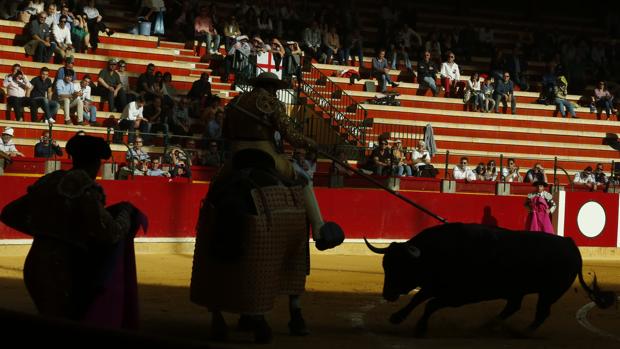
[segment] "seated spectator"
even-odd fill
[[[50,140],[49,134],[50,135],[49,131],[44,131],[41,136],[39,142],[35,145],[34,156],[37,158],[43,158],[60,157],[64,154],[61,149],[56,140]]]
[[[39,108],[42,108],[44,113],[44,121],[47,123],[54,123],[56,114],[59,108],[59,104],[53,98],[53,94],[52,81],[49,77],[49,70],[46,66],[40,69],[40,75],[31,80],[32,89],[30,93],[30,100],[31,121],[38,121],[37,112]]]
[[[104,22],[103,23],[103,18],[96,7],[96,3],[95,0],[88,0],[87,4],[88,5],[84,6],[83,10],[87,17],[88,30],[90,34],[90,44],[93,50],[93,51],[97,50],[99,41],[99,32],[105,32],[109,36],[113,35],[114,31],[108,28]]]
[[[597,117],[599,120],[603,109],[605,112],[607,117],[606,120],[610,118],[612,114],[617,113],[617,112],[613,107],[613,102],[614,98],[608,89],[605,81],[600,81],[598,85],[594,90],[594,94],[592,97],[592,102],[597,112]]]
[[[334,55],[338,57],[338,63],[343,64],[344,60],[342,52],[341,47],[340,39],[335,26],[330,26],[329,31],[325,33],[322,43],[322,48],[323,52],[321,56],[321,62],[327,64],[332,64]],[[386,69],[387,67],[387,61],[386,63]]]
[[[137,129],[142,133],[148,132],[148,121],[143,116],[143,108],[145,104],[144,97],[143,99],[140,95],[136,100],[126,105],[122,112],[117,131],[114,135],[114,139],[115,143],[121,143],[123,133],[118,131],[128,131],[128,143],[134,143],[135,131]]]
[[[511,158],[509,158],[507,162],[508,162],[508,166],[503,168],[502,171],[502,180],[508,182],[521,182],[524,180],[523,179],[519,172],[519,168],[516,164],[516,163],[515,159]]]
[[[71,109],[74,108],[77,110],[77,125],[83,125],[84,104],[81,98],[83,92],[76,91],[73,81],[75,74],[72,70],[67,70],[63,79],[56,82],[56,95],[64,113],[65,124],[70,125],[72,124],[71,115]]]
[[[435,64],[431,59],[431,53],[427,49],[424,53],[423,59],[418,62],[417,79],[423,94],[425,90],[430,88],[433,93],[433,96],[436,97],[438,93],[438,89],[435,81],[438,70]]]
[[[0,140],[0,155],[2,158],[23,157],[26,156],[16,149],[15,143],[13,141],[14,129],[11,127],[5,127],[2,133]]]
[[[127,159],[127,163],[122,167],[120,169],[118,175],[118,179],[122,180],[127,179],[131,176],[145,176],[147,171],[144,166],[147,161],[141,161],[136,157],[132,157],[134,158]]]
[[[136,137],[135,142],[131,148],[126,152],[126,160],[128,161],[131,159],[135,158],[139,160],[139,161],[143,161],[150,160],[150,157],[148,153],[147,153],[142,149],[143,145],[143,139],[140,137]]]
[[[412,162],[415,168],[415,173],[419,176],[425,167],[431,166],[431,156],[429,152],[426,148],[426,144],[423,140],[419,140],[417,145],[413,152],[412,157]]]
[[[494,99],[494,81],[493,77],[487,77],[481,89],[482,99],[483,104],[482,105],[482,112],[490,112],[495,109],[496,103]]]
[[[97,90],[99,95],[102,97],[102,101],[108,102],[110,111],[115,112],[119,110],[124,110],[127,103],[127,99],[126,92],[123,88],[119,75],[116,71],[118,60],[114,59],[110,59],[108,62],[108,68],[100,70],[98,81],[98,86]]]
[[[596,169],[593,174],[594,174],[596,184],[599,185],[607,185],[609,181],[604,171],[604,168],[602,163],[597,163],[596,165]]]
[[[192,106],[201,106],[205,105],[206,100],[212,96],[211,85],[209,81],[209,77],[208,73],[204,72],[200,75],[200,79],[193,82],[190,90],[187,95],[191,102]]]
[[[303,32],[302,41],[302,47],[301,47],[304,52],[306,57],[308,57],[308,62],[314,59],[319,59],[320,50],[322,43],[322,35],[317,21],[313,20],[310,26],[305,28]]]
[[[236,17],[232,14],[224,24],[224,39],[225,49],[227,53],[234,44],[235,44],[237,36],[241,35],[241,31],[238,22],[236,21]]]
[[[343,65],[347,65],[350,57],[350,65],[355,66],[356,57],[358,62],[358,66],[363,70],[363,39],[361,33],[359,29],[355,29],[350,36],[348,45],[344,45],[344,61]]]
[[[396,140],[392,150],[393,168],[393,172],[398,176],[412,176],[412,169],[407,163],[406,155],[402,148],[402,140]]]
[[[173,104],[179,101],[179,94],[177,90],[172,83],[172,74],[169,72],[164,72],[162,78],[162,92],[164,97],[164,101],[166,101],[171,108]]]
[[[412,47],[412,37],[416,40],[415,44],[413,44],[417,49],[412,50],[414,52],[418,51],[422,44],[421,37],[406,24],[403,24],[395,35],[395,38],[392,51],[391,69],[398,69],[398,56],[401,55],[402,56],[405,67],[408,71],[412,71],[412,66],[411,61],[409,57],[409,51]]]
[[[343,166],[336,162],[332,162],[331,170],[331,174],[339,176],[340,175],[346,175],[350,176],[354,174],[354,172],[348,168]],[[346,152],[343,150],[339,150],[336,155],[337,159],[344,164],[348,164],[348,161],[346,156]]]
[[[378,80],[380,92],[384,93],[387,92],[387,85],[388,83],[392,85],[392,87],[397,87],[400,85],[397,83],[392,81],[389,75],[389,71],[387,60],[385,57],[385,49],[380,49],[377,56],[372,59],[372,72],[373,76]]]
[[[150,145],[152,142],[152,136],[160,132],[167,134],[169,131],[167,122],[168,120],[169,109],[164,108],[162,104],[162,99],[157,95],[151,102],[146,104],[143,110],[143,116],[144,118],[143,123],[148,121],[148,132],[151,134],[143,134],[143,138],[145,138],[146,143]]]
[[[452,51],[447,51],[447,61],[442,63],[440,73],[442,80],[442,85],[445,91],[445,97],[452,97],[456,96],[459,82],[460,78],[460,72],[458,64],[454,62],[455,56]]]
[[[312,181],[315,169],[313,169],[310,163],[306,158],[306,149],[296,149],[293,154],[292,160],[292,164],[293,168],[298,175],[307,179],[308,181]]]
[[[559,76],[557,80],[556,86],[554,88],[555,99],[555,103],[562,117],[566,117],[566,109],[570,113],[572,118],[577,118],[574,105],[567,98],[568,93],[567,88],[567,81],[565,76]]]
[[[128,103],[133,101],[140,94],[132,88],[129,82],[129,76],[126,70],[127,68],[127,64],[124,60],[120,60],[117,65],[119,69],[115,72],[119,75],[122,87],[120,88],[125,92],[126,96],[126,102]]]
[[[379,142],[379,146],[374,148],[367,162],[367,170],[369,170],[376,175],[382,176],[385,175],[389,175],[391,167],[392,161],[391,151],[388,145],[388,140],[382,140]]]
[[[144,19],[145,19],[153,23],[151,30],[153,35],[165,35],[165,29],[164,14],[166,10],[165,4],[163,0],[147,0],[143,2],[143,6],[148,8],[148,12],[144,15]]]
[[[71,38],[76,53],[86,53],[91,48],[90,41],[90,34],[88,30],[87,16],[82,13],[74,16],[74,20],[72,24],[71,33]]]
[[[291,80],[293,76],[295,76],[300,79],[302,79],[301,74],[301,59],[302,51],[296,41],[287,41],[284,50],[283,60],[282,63],[283,71],[282,80]]]
[[[160,167],[160,161],[157,157],[151,161],[151,167],[146,171],[146,175],[148,176],[163,177],[170,177],[170,173],[166,171],[163,171]]]
[[[74,87],[77,92],[82,93],[77,97],[82,100],[83,104],[83,116],[86,121],[88,121],[91,126],[99,126],[99,123],[97,121],[97,111],[96,107],[93,103],[91,98],[91,87],[90,85],[92,81],[90,75],[86,74],[83,78],[79,83],[74,83]]]
[[[524,180],[524,182],[528,183],[541,182],[548,182],[547,177],[544,171],[544,169],[540,163],[535,163],[535,164],[532,168],[527,171]]]
[[[212,15],[207,6],[201,6],[199,14],[194,21],[194,30],[195,32],[194,37],[197,42],[195,49],[195,55],[199,57],[201,48],[203,41],[206,45],[206,54],[209,55],[218,52],[220,43],[220,38],[215,27],[215,23],[213,23]]]
[[[44,11],[37,16],[37,20],[31,21],[29,25],[29,32],[31,39],[24,47],[26,54],[33,57],[35,62],[49,63],[53,50],[51,38],[51,31],[50,27],[46,22],[48,15]]]
[[[476,180],[482,181],[486,180],[486,167],[484,163],[485,162],[479,162],[474,171],[476,175]]]
[[[66,71],[70,70],[75,72],[74,67],[74,58],[73,56],[69,56],[65,58],[64,65],[57,70],[53,83],[54,87],[59,79],[60,80],[64,79],[64,78]],[[74,75],[74,79],[76,78]]]
[[[30,92],[32,88],[31,84],[25,77],[21,70],[17,70],[12,76],[7,86],[7,93],[6,120],[11,120],[10,114],[12,109],[14,111],[16,120],[19,121],[23,121],[23,114],[24,106],[28,104],[29,99],[27,96]]]
[[[209,146],[203,156],[202,160],[202,164],[206,166],[218,167],[222,165],[223,162],[221,154],[222,155],[217,142],[209,142]]]
[[[155,72],[156,68],[153,63],[149,63],[146,67],[146,71],[138,76],[137,82],[136,91],[144,97],[145,101],[149,102],[156,96],[160,94],[154,90],[155,82]]]
[[[498,171],[494,160],[489,160],[491,161],[488,161],[486,166],[484,178],[485,181],[497,181]]]
[[[74,51],[73,42],[72,44],[70,26],[67,22],[67,16],[61,15],[59,19],[58,24],[54,24],[52,28],[52,35],[54,44],[53,49],[54,53],[58,56],[64,61],[65,57],[73,55]]]
[[[180,160],[176,162],[171,172],[170,173],[172,178],[191,178],[191,170],[184,160]]]
[[[497,114],[499,107],[500,100],[503,105],[503,113],[505,113],[507,108],[507,103],[510,102],[511,106],[511,113],[516,115],[516,100],[514,94],[514,84],[510,79],[510,75],[508,72],[504,72],[503,79],[497,81],[494,92],[495,110],[494,110]]]
[[[471,170],[468,166],[468,157],[461,157],[458,165],[454,167],[453,172],[453,179],[458,180],[464,180],[468,182],[477,180],[477,176],[475,172]]]
[[[191,124],[189,114],[189,102],[186,97],[182,97],[180,101],[174,105],[172,110],[171,117],[168,122],[172,133],[179,135],[185,135],[189,134]]]
[[[213,117],[208,121],[207,126],[207,132],[206,136],[210,139],[220,139],[222,136],[222,131],[223,121],[225,116],[225,112],[221,109],[217,109],[215,112]]]
[[[466,107],[469,106],[469,109],[473,111],[478,111],[481,109],[484,102],[484,94],[481,93],[481,85],[478,72],[472,74],[470,78],[467,82],[464,94],[463,101],[466,105]]]
[[[588,166],[582,171],[576,173],[574,178],[573,183],[584,187],[592,191],[597,191],[597,183],[594,175],[592,171],[592,167]]]

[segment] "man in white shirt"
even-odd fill
[[[128,130],[128,143],[133,144],[135,137],[135,129],[138,129],[142,133],[148,132],[149,123],[143,116],[143,109],[145,102],[143,96],[138,96],[136,100],[126,105],[122,112],[119,124],[114,136],[114,143],[122,143],[123,131]]]
[[[468,182],[477,180],[476,179],[476,175],[473,170],[467,167],[468,162],[468,158],[466,157],[461,157],[459,165],[455,166],[454,170],[453,171],[453,178],[456,180],[461,180],[463,179]]]
[[[52,30],[53,40],[56,44],[54,48],[55,54],[59,55],[64,59],[68,56],[73,55],[74,51],[73,45],[71,39],[70,25],[68,23],[67,16],[61,15],[59,19],[58,24],[53,25]]]
[[[75,91],[81,93],[77,98],[81,99],[83,104],[83,115],[84,119],[88,121],[91,126],[99,126],[96,120],[97,112],[96,107],[92,104],[91,95],[91,88],[90,84],[92,80],[90,76],[87,73],[79,83],[78,82],[74,83],[74,87]]]
[[[574,178],[573,183],[587,188],[591,191],[597,191],[597,185],[595,177],[592,171],[592,167],[588,166],[581,172],[576,173]]]
[[[72,125],[71,116],[71,108],[77,108],[77,119],[78,125],[83,125],[83,114],[84,108],[82,99],[79,98],[82,93],[74,89],[73,80],[75,74],[73,70],[66,70],[64,78],[56,82],[56,92],[59,103],[63,110],[66,124],[68,125]]]
[[[440,74],[442,79],[442,83],[445,90],[445,97],[449,97],[453,96],[457,94],[457,85],[460,79],[460,71],[457,63],[455,63],[455,56],[452,51],[448,51],[447,54],[448,59],[447,62],[442,63]]]
[[[1,158],[9,158],[18,156],[22,157],[25,155],[16,149],[15,145],[12,140],[14,133],[14,129],[11,127],[6,127],[2,133],[0,140],[0,154]]]

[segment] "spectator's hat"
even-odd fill
[[[12,138],[14,134],[14,129],[11,127],[5,127],[4,132],[3,130],[2,135],[10,135]]]
[[[106,141],[103,138],[86,135],[79,136],[75,135],[66,144],[66,152],[76,161],[84,161],[105,159],[109,159],[112,155],[110,147]]]
[[[249,41],[249,39],[247,35],[240,35],[236,37],[236,41],[239,42],[243,41],[241,40],[245,40]]]
[[[537,186],[541,185],[545,187],[548,187],[549,186],[548,183],[543,180],[536,180],[538,181],[534,181],[532,185],[535,187],[539,187]]]
[[[249,83],[253,86],[257,86],[272,85],[279,89],[283,89],[288,86],[287,82],[280,79],[278,77],[275,73],[269,72],[261,72],[256,78],[250,79]]]
[[[117,64],[118,62],[119,61],[115,58],[112,58],[108,60],[108,64]]]

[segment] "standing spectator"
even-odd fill
[[[605,112],[607,117],[606,120],[610,118],[612,114],[618,112],[613,109],[613,102],[614,98],[608,89],[605,81],[600,81],[597,86],[594,90],[594,94],[592,98],[592,102],[597,112],[597,117],[599,120],[603,109]]]
[[[37,112],[39,108],[42,108],[44,112],[44,119],[46,123],[54,123],[56,114],[59,108],[59,104],[53,98],[53,86],[52,81],[49,77],[49,70],[46,66],[40,69],[40,75],[31,80],[32,90],[30,94],[30,101],[31,121],[37,121]]]
[[[120,77],[116,70],[118,62],[115,58],[108,61],[108,68],[100,70],[98,81],[98,92],[102,99],[109,103],[109,109],[111,112],[115,112],[119,110],[124,110],[124,108],[127,103],[127,99],[126,92],[123,88]]]
[[[455,54],[451,51],[447,51],[447,62],[443,62],[441,66],[440,74],[442,79],[442,84],[445,91],[445,97],[454,97],[457,93],[458,84],[460,79],[460,71],[457,63],[455,63]]]
[[[499,107],[500,100],[503,105],[503,111],[505,114],[506,110],[508,101],[510,101],[511,107],[511,112],[513,115],[516,114],[516,100],[514,94],[514,85],[510,78],[510,74],[506,71],[503,75],[503,79],[497,81],[494,93],[495,109],[494,110],[497,114]]]
[[[387,59],[385,57],[385,49],[380,49],[377,56],[372,59],[372,67],[373,75],[377,80],[379,84],[380,91],[383,93],[387,92],[387,84],[390,83],[394,87],[398,87],[399,85],[398,83],[394,82],[390,79]]]
[[[55,156],[60,158],[63,154],[61,149],[56,140],[50,140],[49,131],[43,131],[42,135],[39,142],[35,145],[34,156],[37,158],[50,158]]]
[[[45,23],[47,19],[47,13],[43,12],[38,15],[37,20],[29,22],[31,39],[24,47],[27,55],[34,56],[34,62],[49,63],[53,50],[51,38],[51,28]]]
[[[430,88],[432,92],[434,97],[436,97],[438,93],[438,89],[435,82],[437,70],[435,63],[431,59],[431,55],[430,51],[426,50],[422,60],[418,62],[417,77],[420,88],[423,91]]]
[[[572,118],[577,118],[574,105],[567,98],[568,94],[567,87],[567,79],[563,76],[559,76],[557,80],[556,86],[554,88],[555,99],[555,103],[562,117],[566,117],[566,110],[570,113]]]
[[[549,185],[543,181],[536,181],[532,185],[537,188],[535,192],[528,194],[526,202],[529,212],[526,229],[530,231],[539,231],[554,234],[554,231],[550,216],[556,209],[556,205],[552,198],[551,194],[544,189]]]
[[[79,92],[78,98],[82,100],[83,106],[83,113],[84,118],[88,121],[91,126],[99,126],[99,123],[97,121],[97,111],[96,107],[92,102],[91,91],[91,87],[90,85],[92,81],[90,75],[86,74],[79,83],[74,83],[75,92]]]
[[[142,133],[148,132],[148,121],[143,116],[143,109],[145,102],[143,97],[139,96],[136,100],[126,105],[122,113],[118,127],[119,130],[123,131],[128,130],[128,143],[134,143],[135,131],[137,129]],[[114,139],[116,143],[121,143],[122,132],[115,132]]]
[[[468,182],[475,181],[477,177],[475,172],[471,170],[468,166],[468,157],[461,157],[458,165],[454,167],[453,172],[453,179],[458,180],[464,180]]]
[[[494,85],[494,78],[490,76],[484,81],[481,89],[482,111],[485,112],[489,112],[495,109],[494,90],[495,92]]]
[[[10,81],[7,86],[7,100],[6,119],[10,120],[11,109],[14,111],[16,120],[19,121],[23,121],[23,112],[24,106],[28,103],[29,99],[27,96],[32,88],[31,84],[25,77],[21,70],[17,70],[12,76]]]
[[[575,184],[577,184],[590,190],[591,191],[597,191],[597,184],[596,179],[592,171],[592,166],[588,166],[582,171],[576,173],[573,182]]]
[[[200,12],[194,21],[195,39],[197,40],[197,44],[195,48],[195,55],[200,57],[200,51],[203,41],[206,45],[206,55],[216,53],[219,49],[220,38],[215,27],[212,16],[209,12],[207,5],[200,8]]]
[[[83,125],[83,118],[84,106],[81,97],[82,93],[75,90],[73,83],[74,72],[70,70],[67,70],[63,79],[56,82],[56,92],[59,103],[62,107],[64,114],[65,124],[70,125],[72,124],[71,117],[71,108],[77,108],[77,121],[78,125]]]
[[[25,155],[17,150],[15,145],[12,139],[14,134],[14,129],[11,127],[5,127],[2,133],[0,140],[0,152],[3,157],[24,157]]]
[[[70,26],[67,22],[67,16],[61,15],[59,19],[58,24],[54,24],[52,28],[53,39],[55,44],[53,48],[54,52],[57,56],[57,59],[59,55],[63,61],[66,57],[70,56],[74,53],[74,49],[73,44],[71,38],[71,33]]]
[[[148,13],[144,17],[145,19],[150,21],[153,23],[152,30],[152,34],[157,35],[164,35],[165,31],[164,14],[166,10],[165,4],[163,0],[144,0],[144,6],[149,8]]]

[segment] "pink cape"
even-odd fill
[[[544,197],[536,196],[531,199],[530,203],[531,211],[529,215],[527,224],[526,229],[532,231],[539,231],[548,233],[555,234],[553,226],[551,222],[550,215],[545,211],[550,208],[548,204]]]

